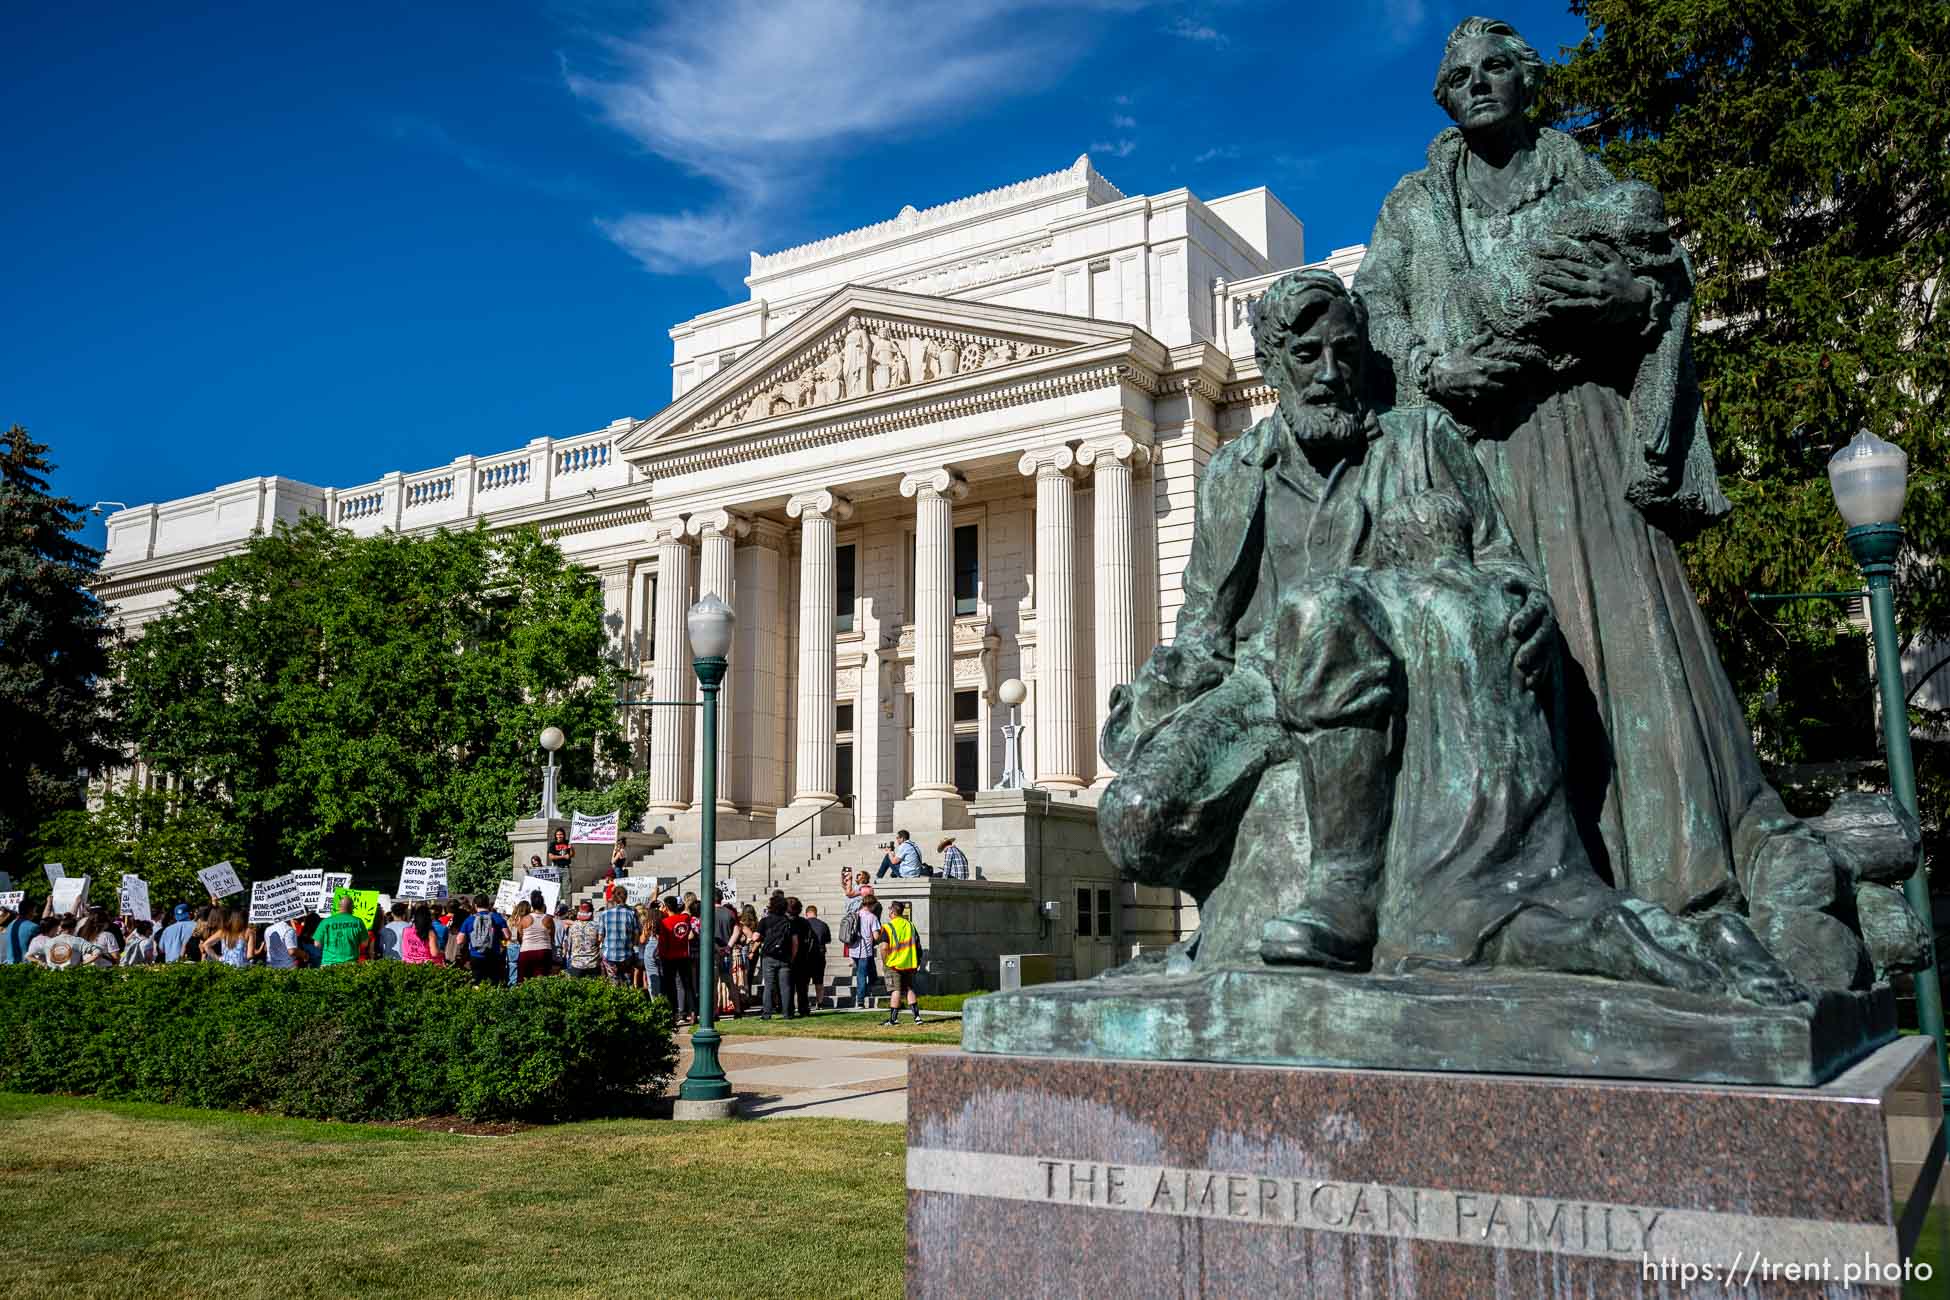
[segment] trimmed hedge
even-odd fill
[[[380,962],[323,970],[237,970],[213,964],[183,964],[149,968],[52,971],[21,965],[0,966],[0,1089],[147,1101],[351,1121],[455,1115],[472,1120],[560,1121],[639,1108],[670,1079],[676,1060],[670,1004],[601,980],[540,979],[511,988],[474,985],[462,970]]]

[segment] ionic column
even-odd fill
[[[695,677],[689,663],[686,616],[689,606],[690,546],[686,538],[683,518],[655,522],[651,526],[657,565],[657,579],[653,613],[655,649],[652,677],[652,699],[678,701],[694,699]],[[693,710],[681,708],[656,708],[649,722],[651,729],[649,785],[649,809],[654,813],[672,814],[684,811],[690,804],[687,776]]]
[[[835,800],[835,634],[836,612],[835,563],[837,524],[850,516],[853,507],[846,498],[824,489],[789,497],[786,512],[801,523],[801,567],[799,587],[799,656],[797,690],[797,741],[793,804],[809,808]]]
[[[1101,749],[1103,727],[1109,715],[1111,690],[1134,679],[1138,665],[1136,618],[1137,571],[1134,557],[1133,514],[1133,474],[1149,462],[1151,449],[1125,434],[1084,443],[1078,450],[1079,463],[1094,470],[1093,583],[1096,705],[1094,733],[1098,747],[1094,785],[1106,785],[1114,774]]]
[[[748,521],[724,509],[690,515],[687,531],[699,540],[701,551],[698,598],[715,593],[738,613],[735,597],[736,539],[750,531]],[[718,758],[717,801],[719,813],[732,813],[737,810],[729,797],[728,739],[733,733],[734,696],[728,669],[725,686],[719,692],[720,741]],[[704,760],[702,730],[698,732],[695,770],[701,771]],[[690,811],[702,813],[702,804],[694,797]]]
[[[1076,704],[1074,484],[1071,475],[1077,456],[1068,446],[1058,446],[1024,453],[1018,469],[1036,480],[1035,566],[1036,642],[1036,693],[1034,703],[1036,784],[1057,791],[1083,788],[1077,741],[1079,718]]]
[[[904,475],[899,486],[902,494],[916,501],[915,584],[915,646],[912,676],[913,718],[913,784],[908,800],[961,804],[953,779],[952,691],[953,687],[953,501],[967,494],[967,483],[948,468],[935,468]]]

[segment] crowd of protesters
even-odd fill
[[[777,891],[761,913],[752,905],[735,906],[718,891],[708,913],[696,893],[633,905],[612,880],[600,906],[589,901],[551,908],[539,890],[503,915],[486,895],[429,902],[396,901],[368,926],[356,915],[354,898],[342,897],[335,912],[253,925],[242,907],[174,905],[165,924],[114,915],[100,905],[40,918],[0,908],[0,964],[27,963],[50,969],[197,962],[290,969],[390,960],[462,967],[479,983],[510,984],[542,977],[599,978],[670,998],[679,1024],[695,1023],[698,950],[708,930],[717,963],[718,1014],[740,1017],[755,1007],[761,1019],[809,1016],[817,1005],[833,931],[813,907]],[[897,1014],[904,994],[920,1019],[912,988],[917,952],[914,931],[898,902],[885,919],[864,871],[856,883],[846,877],[847,911],[839,935],[853,964],[856,1007],[864,1006],[878,956],[884,958]]]

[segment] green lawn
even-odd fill
[[[920,1026],[913,1025],[910,1012],[904,1011],[897,1027],[885,1026],[885,1009],[865,1011],[838,1010],[821,1011],[807,1018],[759,1020],[756,1012],[748,1012],[741,1020],[723,1016],[715,1022],[719,1032],[729,1038],[740,1034],[880,1041],[895,1043],[960,1044],[962,1021],[958,1018],[925,1017]],[[687,1025],[676,1032],[680,1043],[687,1042],[693,1027]]]
[[[901,1295],[904,1258],[904,1134],[899,1126],[840,1120],[675,1125],[657,1121],[601,1121],[544,1128],[493,1138],[250,1116],[169,1107],[0,1094],[0,1205],[9,1247],[0,1296],[545,1296]]]

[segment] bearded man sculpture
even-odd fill
[[[1196,961],[1205,967],[1258,961],[1344,970],[1502,966],[1591,974],[1780,1003],[1806,995],[1734,916],[1694,929],[1602,883],[1586,855],[1565,792],[1547,701],[1556,675],[1555,630],[1536,575],[1517,550],[1464,438],[1440,407],[1371,414],[1361,399],[1365,345],[1360,304],[1330,271],[1305,271],[1279,279],[1262,298],[1254,335],[1261,367],[1280,395],[1274,412],[1221,451],[1205,470],[1178,634],[1114,700],[1104,748],[1120,771],[1098,806],[1101,832],[1112,857],[1132,879],[1188,889],[1202,900]]]

